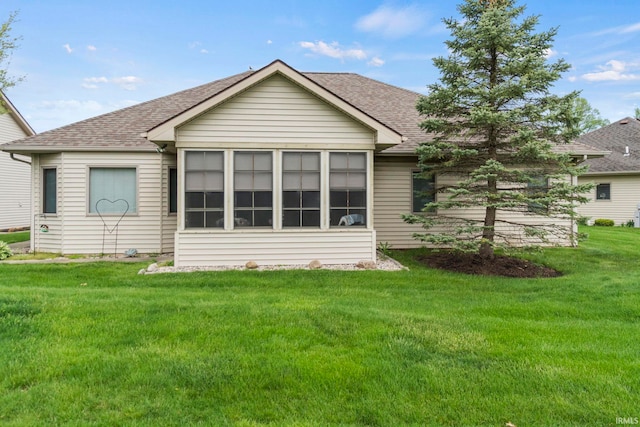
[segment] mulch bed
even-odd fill
[[[429,267],[456,272],[477,275],[483,275],[498,276],[518,278],[541,278],[558,277],[562,275],[559,271],[545,266],[536,264],[529,261],[517,258],[497,255],[490,261],[485,260],[475,253],[445,252],[434,252],[427,255],[422,255],[416,259]]]

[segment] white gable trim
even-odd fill
[[[294,83],[304,88],[367,127],[373,130],[375,134],[375,144],[382,149],[402,143],[402,136],[398,133],[332,93],[304,76],[281,61],[277,60],[265,67],[253,73],[244,79],[205,101],[185,111],[162,124],[150,130],[144,135],[149,141],[159,144],[175,144],[176,138],[176,128],[215,107],[230,98],[248,89],[274,74],[280,74]]]

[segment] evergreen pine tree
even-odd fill
[[[496,248],[501,245],[514,246],[529,242],[542,243],[553,237],[572,238],[572,227],[561,227],[554,217],[574,218],[576,203],[587,201],[581,195],[589,186],[575,186],[570,178],[582,172],[570,156],[554,148],[578,136],[578,118],[573,108],[578,92],[557,96],[551,93],[552,84],[570,67],[563,59],[551,63],[548,58],[557,29],[535,33],[538,16],[522,17],[524,6],[516,6],[514,0],[465,0],[458,8],[462,18],[443,20],[454,38],[446,42],[450,56],[434,58],[434,63],[441,73],[439,82],[428,86],[429,93],[418,101],[417,108],[425,118],[420,127],[433,136],[433,140],[418,147],[419,164],[424,175],[437,177],[437,201],[425,205],[425,215],[404,215],[405,222],[422,224],[427,231],[413,236],[423,241],[469,251],[477,251],[485,259],[492,259]],[[468,212],[482,208],[483,216],[472,219]],[[548,217],[545,221],[531,221],[532,215]]]

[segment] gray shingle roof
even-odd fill
[[[583,143],[602,150],[610,151],[610,154],[602,158],[590,159],[586,162],[589,166],[589,172],[586,174],[621,173],[631,172],[640,173],[640,121],[634,118],[627,117],[618,121],[583,135],[578,138],[577,142]],[[629,155],[625,156],[626,147],[629,147]]]
[[[249,76],[254,71],[248,71],[193,88],[72,124],[11,143],[3,147],[12,151],[52,151],[83,150],[152,151],[156,149],[155,145],[140,135],[167,121],[186,110],[205,101]],[[415,107],[420,94],[352,73],[312,73],[301,74],[403,136],[403,144],[386,149],[384,154],[412,154],[419,143],[428,140],[429,136],[422,131],[419,126],[421,119]],[[561,151],[569,151],[575,154],[596,154],[591,148],[583,145],[571,144],[563,147]]]

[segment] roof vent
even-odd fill
[[[626,145],[625,150],[624,156],[626,157],[630,156],[629,146],[627,146]]]
[[[629,122],[629,120],[627,119],[623,119],[625,120],[622,120],[618,123],[622,125],[630,123]]]

